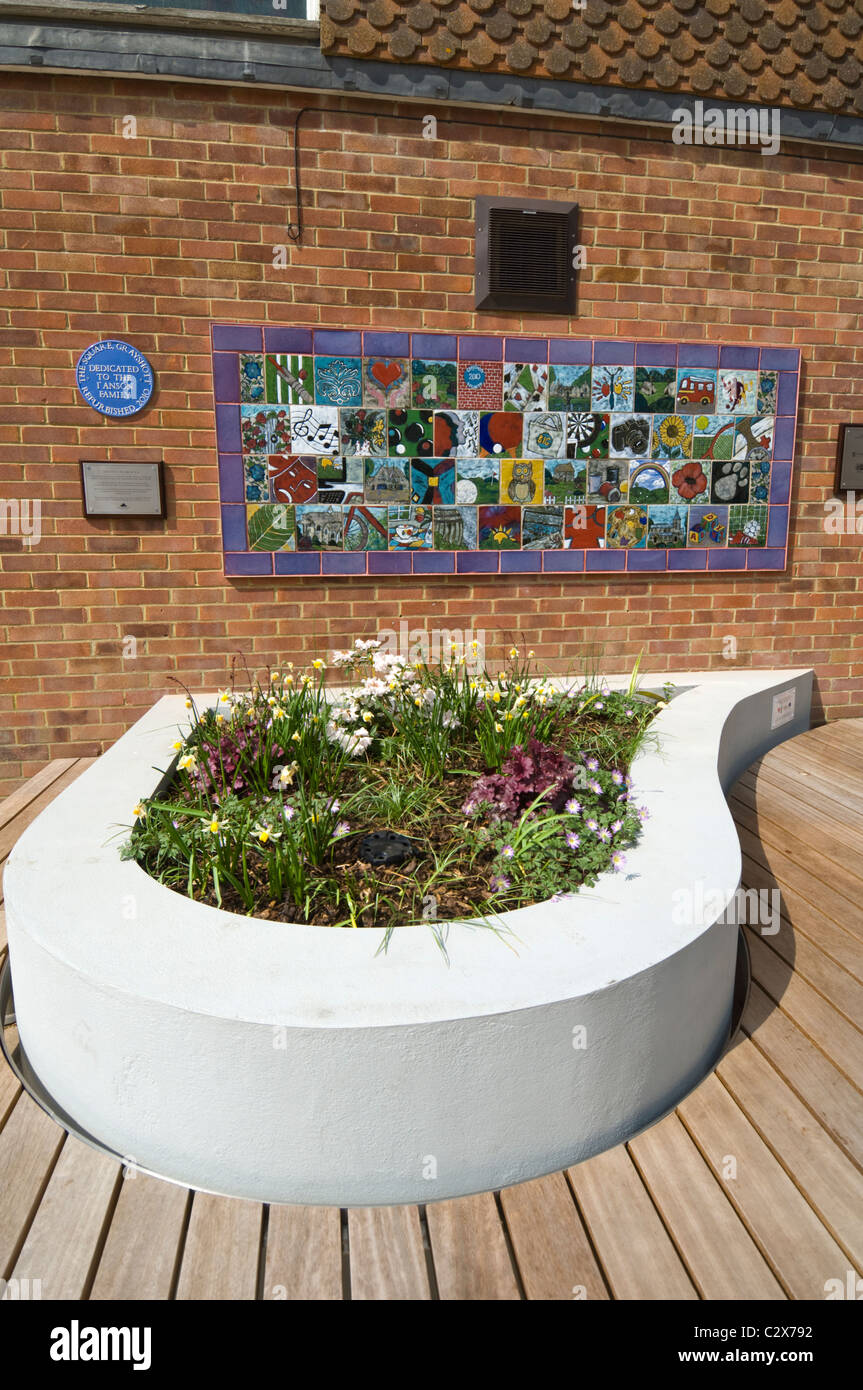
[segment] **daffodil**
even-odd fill
[[[209,824],[208,829],[211,834],[218,834],[221,828],[220,822],[215,815]]]
[[[262,844],[266,844],[269,840],[271,836],[271,832],[267,827],[263,826],[264,827],[256,827],[257,835],[258,839]]]
[[[325,665],[324,661],[319,658],[315,658],[311,664],[313,669],[317,671],[324,669]]]
[[[141,803],[137,803],[133,808],[133,814],[136,820],[146,818],[146,809]]]
[[[197,759],[194,754],[188,754],[178,761],[178,769],[183,770],[194,771],[197,767]]]
[[[301,736],[299,732],[295,731],[291,736],[291,741],[297,742],[301,742]]]
[[[176,751],[181,750],[183,746],[183,740],[178,740],[173,743],[172,747]]]

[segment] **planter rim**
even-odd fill
[[[651,725],[660,746],[644,745],[632,763],[632,797],[651,812],[621,874],[603,874],[595,886],[561,902],[545,902],[503,914],[499,921],[513,932],[508,945],[492,932],[465,922],[448,923],[446,966],[426,924],[397,928],[386,954],[375,955],[384,932],[291,925],[241,916],[191,901],[163,886],[118,853],[135,799],[152,791],[171,759],[177,727],[188,720],[183,696],[164,696],[26,829],[10,856],[3,881],[9,914],[37,946],[105,991],[151,999],[176,1009],[224,1019],[315,1029],[392,1027],[529,1009],[602,991],[679,953],[710,929],[740,884],[741,850],[724,793],[750,760],[723,746],[723,733],[732,713],[749,701],[758,724],[759,750],[807,727],[812,670],[798,669],[645,674],[639,684],[652,690],[668,682],[681,690]],[[705,918],[675,922],[673,894],[682,890],[721,894],[721,908]],[[765,697],[797,689],[799,715],[772,735],[764,724]],[[628,677],[606,677],[610,689],[628,685]]]

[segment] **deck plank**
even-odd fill
[[[170,1296],[189,1199],[188,1190],[143,1174],[126,1172],[90,1295],[90,1300],[165,1300]]]
[[[804,870],[813,884],[825,884],[855,905],[859,902],[860,879],[852,865],[842,859],[843,847],[836,835],[821,830],[807,819],[794,817],[790,810],[783,825],[771,820],[762,812],[760,800],[756,808],[748,807],[732,794],[729,804],[743,844],[744,838],[751,857],[759,859],[772,867],[776,852],[788,858],[798,870]],[[751,847],[753,842],[758,842],[763,852],[760,856],[753,855]]]
[[[711,1076],[677,1108],[680,1117],[783,1286],[793,1299],[823,1299],[827,1279],[843,1277],[849,1261],[805,1198],[715,1074]]]
[[[814,877],[811,872],[797,864],[789,855],[762,843],[757,836],[738,824],[741,849],[754,864],[764,866],[782,887],[786,886],[818,906],[820,911],[852,935],[863,941],[863,908],[825,880]]]
[[[750,888],[780,887],[782,913],[793,926],[795,933],[802,934],[859,982],[863,982],[863,942],[833,922],[814,904],[783,882],[780,886],[770,871],[743,854],[742,859],[743,884]]]
[[[40,1279],[43,1299],[60,1300],[79,1300],[87,1295],[88,1287],[112,1211],[121,1170],[117,1161],[69,1136],[64,1144],[13,1270],[14,1279]],[[55,1134],[63,1134],[55,1124]]]
[[[760,939],[783,960],[791,970],[815,989],[844,1016],[847,1022],[860,1030],[859,1021],[863,1020],[863,984],[793,926],[787,918],[780,918],[778,931],[769,934],[758,932]]]
[[[820,1126],[814,1116],[754,1045],[748,1039],[741,1039],[720,1061],[716,1073],[742,1110],[851,1260],[863,1269],[863,1175]]]
[[[197,1192],[194,1196],[175,1298],[182,1301],[251,1301],[256,1297],[263,1208],[258,1202]]]
[[[623,1300],[695,1300],[698,1294],[625,1146],[621,1145],[570,1169],[568,1173],[595,1247],[615,1298]]]
[[[747,928],[746,937],[750,953],[753,978],[781,1008],[825,1053],[859,1090],[863,1087],[863,1035],[838,1012],[829,1002],[791,969],[788,964],[757,935]]]
[[[78,762],[78,758],[54,759],[14,790],[0,802],[0,831],[4,828],[30,804]]]
[[[578,1299],[607,1300],[610,1295],[568,1183],[562,1172],[503,1190],[501,1200],[522,1281],[527,1297],[532,1300],[559,1301]]]
[[[413,1206],[353,1208],[349,1211],[349,1230],[351,1297],[358,1300],[411,1301],[428,1300],[431,1296],[418,1207]]]
[[[0,1278],[8,1276],[34,1216],[65,1137],[65,1132],[25,1094],[21,1093],[0,1134],[0,1261]]]
[[[272,1205],[269,1211],[263,1299],[295,1301],[341,1300],[343,1296],[342,1281],[341,1218],[339,1208],[284,1205]]]
[[[753,982],[742,1020],[743,1028],[776,1069],[817,1118],[823,1127],[857,1164],[863,1166],[863,1110],[857,1090],[812,1041],[806,1037],[759,987]]]
[[[784,1300],[786,1295],[719,1184],[678,1117],[674,1113],[629,1142],[628,1148],[667,1227],[671,1230],[688,1271],[703,1299],[752,1300]]]
[[[491,1301],[520,1299],[520,1294],[495,1200],[492,1192],[427,1205],[426,1212],[439,1296],[444,1301],[463,1300]]]

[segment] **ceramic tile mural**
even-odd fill
[[[226,574],[244,576],[780,570],[785,569],[800,353],[786,348],[613,340],[545,339],[395,331],[214,325],[214,379]]]

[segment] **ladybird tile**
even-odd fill
[[[504,364],[503,385],[503,409],[509,412],[523,412],[540,410],[548,408],[549,366],[545,363],[518,363],[508,362]]]
[[[758,372],[750,370],[720,370],[718,376],[718,384],[716,406],[716,413],[728,415],[755,414],[757,409],[758,391]]]

